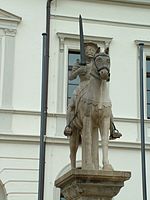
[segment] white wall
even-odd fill
[[[100,3],[102,1],[92,2],[69,0],[55,0],[52,4],[50,60],[49,86],[48,115],[46,166],[45,193],[45,200],[52,199],[57,200],[59,191],[54,188],[54,181],[58,175],[69,163],[69,149],[68,142],[63,135],[63,129],[65,125],[67,77],[67,49],[69,46],[78,47],[79,40],[75,37],[78,35],[78,15],[82,14],[84,25],[84,33],[87,38],[94,38],[96,41],[101,38],[110,40],[111,73],[110,92],[113,105],[113,111],[115,118],[115,122],[119,130],[123,133],[123,137],[119,141],[110,143],[110,158],[115,170],[128,170],[132,172],[132,178],[125,185],[119,196],[115,198],[119,200],[124,199],[124,195],[129,200],[134,198],[138,200],[142,199],[140,148],[139,141],[140,137],[139,122],[139,91],[138,54],[137,46],[134,40],[142,40],[150,42],[150,24],[149,20],[150,16],[149,7],[138,7],[119,4]],[[8,200],[27,199],[37,199],[39,142],[40,118],[40,101],[41,79],[42,45],[42,32],[45,32],[45,16],[46,0],[42,1],[38,0],[23,1],[17,0],[12,1],[6,0],[0,0],[1,8],[22,18],[21,22],[16,26],[17,32],[15,36],[15,49],[12,92],[13,98],[12,107],[8,109],[3,105],[0,109],[0,178],[6,189]],[[149,120],[146,120],[146,140],[150,142],[150,125]],[[146,147],[147,168],[149,168],[150,147],[148,143]],[[64,41],[59,41],[58,32],[70,36]],[[59,95],[59,80],[62,84],[62,88],[61,95]],[[149,181],[150,174],[147,169],[147,179]],[[78,158],[80,161],[81,157],[79,152]],[[104,43],[99,42],[101,46]]]
[[[37,144],[31,143],[25,144],[27,143],[11,140],[10,142],[5,140],[5,141],[1,140],[0,149],[1,149],[0,154],[0,179],[2,182],[6,190],[7,199],[9,200],[16,199],[37,199],[38,173],[38,157],[39,155],[38,148]]]
[[[139,108],[139,96],[138,57],[137,46],[134,40],[139,40],[150,41],[149,20],[149,11],[148,7],[138,7],[99,3],[94,3],[83,1],[79,3],[79,1],[61,1],[57,0],[52,3],[52,8],[50,54],[49,87],[48,113],[57,113],[58,104],[63,104],[63,110],[59,111],[62,115],[57,116],[53,115],[49,115],[49,119],[48,134],[52,136],[57,135],[62,135],[58,123],[62,128],[65,124],[64,114],[66,113],[67,63],[59,61],[59,40],[57,33],[61,33],[78,34],[78,15],[82,14],[84,25],[84,34],[93,37],[104,37],[113,38],[110,46],[111,68],[111,75],[110,92],[113,105],[113,110],[114,116],[121,131],[124,131],[124,127],[128,128],[129,124],[127,123],[126,118],[132,125],[132,129],[126,131],[128,135],[123,139],[130,138],[130,135],[134,135],[134,141],[139,139],[137,132],[138,128]],[[41,81],[42,39],[41,33],[45,31],[45,6],[46,2],[32,0],[29,4],[23,1],[8,2],[7,0],[1,3],[2,8],[23,18],[17,29],[17,34],[15,38],[15,57],[13,87],[13,112],[1,112],[7,121],[8,117],[12,119],[9,130],[3,130],[4,132],[23,133],[33,135],[39,134],[39,121]],[[64,68],[66,71],[63,71],[62,80],[64,84],[62,97],[58,96],[59,92],[60,68]],[[67,60],[67,55],[64,55],[64,60]],[[135,120],[134,124],[132,120]]]

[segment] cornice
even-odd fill
[[[0,9],[0,20],[6,21],[9,22],[13,22],[20,23],[22,19],[22,18],[18,16],[6,11],[2,9]]]
[[[95,19],[91,18],[83,18],[84,23],[91,24],[99,24],[112,26],[121,27],[135,28],[146,29],[150,29],[150,24],[135,23],[129,22],[120,21],[108,20]],[[51,19],[54,20],[67,21],[74,22],[78,22],[78,17],[69,16],[61,15],[51,15]]]
[[[140,40],[135,40],[135,44],[138,45],[142,43],[145,45],[143,46],[150,46],[150,41]]]
[[[102,0],[98,0],[100,1],[107,2],[105,1],[109,2],[120,3],[124,4],[139,5],[140,6],[141,5],[146,6],[150,6],[150,1],[148,0],[104,0],[106,1]]]
[[[79,42],[79,35],[77,34],[67,33],[57,32],[57,35],[60,41],[60,50],[63,50],[64,48],[65,39],[66,40],[75,40]],[[86,41],[92,41],[98,43],[100,43],[107,47],[109,47],[110,44],[113,38],[105,37],[96,36],[84,35],[85,42]]]
[[[117,4],[131,6],[145,7],[149,7],[150,5],[150,1],[148,0],[92,0],[94,1],[88,0],[81,0],[79,1],[90,2],[102,3],[109,4]],[[78,1],[80,0],[76,0]]]
[[[111,42],[113,38],[107,37],[95,36],[91,35],[93,36],[87,35],[84,36],[85,40],[89,40],[88,41],[90,40],[102,42],[109,43]],[[60,38],[65,39],[74,39],[79,40],[79,35],[77,34],[65,33],[61,32],[57,32],[57,36]]]

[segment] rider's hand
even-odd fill
[[[87,69],[86,66],[80,66],[80,73],[82,74],[86,74],[87,73]]]

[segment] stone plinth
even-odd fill
[[[128,180],[131,176],[131,172],[117,171],[113,171],[93,170],[72,169],[67,173],[62,176],[55,181],[55,186],[61,189],[61,191],[64,196],[66,200],[112,200],[112,198],[118,194],[120,190],[124,185],[124,181]]]

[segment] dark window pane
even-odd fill
[[[147,118],[149,118],[150,120],[150,105],[147,105]]]
[[[60,196],[60,200],[65,200],[64,196],[61,194]]]
[[[147,57],[146,60],[146,78],[147,80],[146,79],[147,85],[147,118],[150,119],[150,57]]]
[[[79,81],[79,77],[77,77],[77,78],[73,80],[69,80],[68,83],[70,84],[74,84],[78,85],[80,80]]]
[[[78,52],[72,52],[74,53],[69,53],[69,65],[72,65],[76,63],[77,61],[78,59],[79,61],[80,55]]]
[[[75,89],[78,85],[80,80],[79,81],[79,77],[77,77],[77,78],[73,80],[69,80],[69,77],[73,66],[77,61],[77,59],[78,61],[80,57],[80,53],[75,51],[69,51],[68,56],[68,65],[69,63],[68,68],[68,92],[67,103],[68,105]]]
[[[146,71],[149,72],[150,72],[150,58],[147,58],[146,61],[146,69],[147,67]]]
[[[150,78],[147,78],[147,90],[150,90]]]
[[[75,85],[68,85],[68,97],[72,97],[74,91],[77,86]]]
[[[71,97],[68,97],[67,101],[67,105],[69,105],[71,100]]]
[[[147,91],[147,103],[150,104],[150,91]]]

